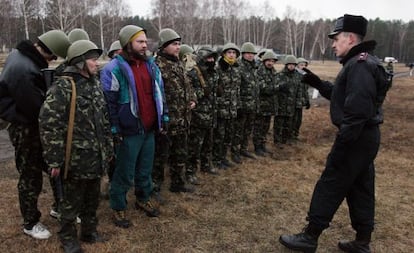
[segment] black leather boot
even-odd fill
[[[84,252],[80,246],[79,242],[76,240],[63,240],[62,242],[62,246],[64,250],[65,253],[84,253]]]
[[[338,244],[338,246],[342,251],[352,253],[371,253],[370,247],[369,246],[369,242],[359,241],[353,240],[355,241],[340,241]]]
[[[301,233],[300,233],[292,235],[281,235],[279,239],[279,242],[286,247],[292,250],[301,251],[305,253],[312,253],[316,252],[317,247],[318,243],[318,239],[322,231],[322,229],[309,225],[304,229],[305,230]]]

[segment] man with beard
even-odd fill
[[[385,71],[378,59],[369,53],[375,49],[376,41],[363,41],[367,28],[368,21],[364,17],[345,14],[337,20],[334,31],[327,36],[333,40],[332,48],[343,66],[334,84],[324,81],[307,69],[302,81],[321,91],[321,95],[330,100],[330,109],[331,121],[338,129],[333,146],[327,158],[325,168],[314,189],[307,218],[308,224],[302,233],[291,235],[282,235],[279,240],[286,247],[295,250],[307,252],[315,252],[318,245],[318,239],[323,230],[328,227],[340,205],[345,198],[348,205],[351,224],[356,233],[356,240],[339,242],[338,246],[342,251],[356,253],[370,253],[371,234],[374,228],[375,200],[375,193],[374,182],[375,176],[374,161],[380,145],[380,133],[379,126],[383,121],[382,104],[390,84]]]
[[[154,135],[155,131],[162,131],[164,124],[168,121],[167,110],[164,97],[163,82],[159,68],[154,64],[154,58],[146,58],[147,42],[146,32],[143,28],[133,25],[128,25],[120,29],[119,38],[122,48],[122,52],[109,62],[101,72],[101,81],[108,104],[110,117],[111,129],[114,139],[116,151],[116,163],[111,182],[110,193],[110,205],[114,212],[114,225],[124,228],[128,228],[130,223],[125,214],[127,207],[126,195],[130,187],[135,183],[135,191],[136,199],[135,208],[143,210],[149,217],[157,217],[160,213],[157,204],[151,201],[150,197],[152,190],[152,172],[155,146]]]
[[[217,53],[210,47],[204,46],[197,51],[197,65],[188,73],[196,95],[197,97],[197,105],[192,112],[192,119],[190,127],[189,140],[189,156],[186,177],[188,182],[194,184],[199,184],[196,174],[200,161],[201,171],[211,174],[217,175],[218,173],[211,163],[212,149],[212,131],[215,121],[214,105],[215,97],[214,91],[217,86],[218,79],[218,75],[215,69],[215,61],[217,57]]]

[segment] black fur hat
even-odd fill
[[[368,21],[362,16],[358,16],[346,14],[343,16],[338,18],[335,25],[334,31],[329,34],[328,35],[329,38],[333,39],[335,35],[339,34],[341,32],[350,32],[358,34],[364,37],[366,34]]]

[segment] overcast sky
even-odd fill
[[[362,15],[369,19],[374,19],[378,17],[383,20],[402,20],[406,22],[414,19],[414,0],[373,0],[369,1],[365,0],[343,0],[341,1],[335,0],[267,0],[276,12],[272,15],[283,19],[287,6],[289,5],[294,9],[306,13],[307,19],[313,20],[320,18],[328,19],[326,18],[334,19],[346,13],[349,14]],[[133,15],[145,16],[149,16],[151,7],[150,4],[151,0],[125,0],[130,4]],[[257,7],[264,4],[265,0],[248,0],[252,5]]]

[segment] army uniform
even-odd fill
[[[38,202],[38,198],[42,188],[43,179],[42,172],[48,172],[47,167],[42,155],[42,150],[39,133],[38,117],[41,106],[45,98],[45,94],[47,89],[47,85],[41,70],[48,67],[48,63],[44,56],[39,52],[39,47],[50,56],[57,56],[66,57],[66,51],[70,44],[66,35],[61,31],[53,30],[42,34],[36,44],[29,41],[23,41],[18,44],[15,50],[11,52],[7,59],[3,70],[0,77],[0,117],[11,124],[8,129],[10,139],[15,149],[15,159],[16,167],[19,173],[18,189],[20,210],[24,220],[24,232],[38,239],[47,239],[51,234],[45,229],[39,231],[43,233],[38,233],[32,228],[38,224],[41,214],[37,206]],[[50,180],[54,192],[55,202],[59,201],[55,187],[54,180]]]
[[[197,106],[192,112],[192,118],[189,135],[189,156],[186,176],[194,178],[198,167],[199,161],[201,170],[207,172],[214,172],[211,165],[213,141],[213,128],[215,124],[215,115],[214,111],[215,103],[215,94],[213,91],[217,88],[218,74],[214,68],[214,62],[211,62],[213,66],[207,66],[204,60],[200,59],[197,64],[188,74],[195,93],[197,97]]]
[[[275,116],[274,121],[274,143],[286,143],[292,136],[292,128],[294,112],[297,105],[298,101],[301,101],[301,92],[297,92],[300,86],[302,76],[295,70],[289,71],[286,66],[282,71],[277,74],[277,78],[276,83],[279,85],[287,86],[286,92],[278,92],[278,105]]]
[[[168,135],[161,134],[157,136],[156,153],[161,151],[166,146],[170,146],[168,155],[160,156],[156,155],[153,176],[155,187],[160,188],[163,181],[165,161],[161,160],[167,158],[170,166],[171,184],[171,189],[182,187],[185,183],[185,171],[188,154],[188,132],[190,124],[191,112],[189,105],[190,101],[196,101],[195,96],[183,66],[179,59],[173,56],[167,55],[162,52],[158,52],[156,59],[156,63],[161,71],[164,82],[164,88],[167,105],[169,109],[169,118]]]
[[[275,115],[276,108],[278,107],[278,99],[277,101],[278,88],[276,82],[276,77],[277,71],[273,68],[269,69],[263,64],[259,66],[257,74],[259,78],[258,80],[259,88],[259,94],[258,111],[256,115],[255,123],[254,128],[253,141],[257,155],[258,153],[266,151],[266,136],[270,128],[271,117]]]
[[[61,229],[59,233],[60,239],[67,240],[77,238],[75,220],[78,214],[82,220],[82,234],[90,234],[96,231],[97,222],[96,211],[99,203],[100,183],[100,177],[107,167],[109,160],[112,156],[112,142],[107,109],[103,94],[99,83],[94,77],[87,79],[77,73],[73,67],[69,66],[63,71],[75,80],[77,93],[75,120],[73,133],[72,152],[70,159],[70,167],[67,178],[64,182],[64,197],[61,208]],[[59,77],[48,93],[39,118],[41,134],[45,157],[49,168],[59,168],[63,169],[65,153],[64,153],[66,142],[65,138],[67,130],[71,93],[71,82],[63,77]]]
[[[232,144],[232,152],[233,160],[238,161],[240,155],[249,156],[247,151],[248,145],[248,140],[251,135],[257,109],[257,103],[259,90],[258,88],[256,72],[257,68],[256,61],[248,61],[242,57],[239,60],[241,78],[240,87],[240,102],[238,106],[237,118],[235,122],[235,132]],[[249,51],[243,50],[246,43],[241,47],[242,54]],[[252,46],[254,50],[255,50],[253,44]]]
[[[228,149],[231,145],[234,134],[234,123],[237,117],[237,111],[240,99],[240,90],[241,76],[238,62],[231,65],[224,60],[222,56],[218,62],[217,69],[219,79],[217,89],[216,107],[217,113],[217,124],[214,130],[214,139],[213,162],[216,166],[223,168],[223,165],[228,163],[226,156]],[[224,47],[222,54],[229,49],[235,49],[239,52],[238,48],[233,44],[229,42],[230,46]]]

